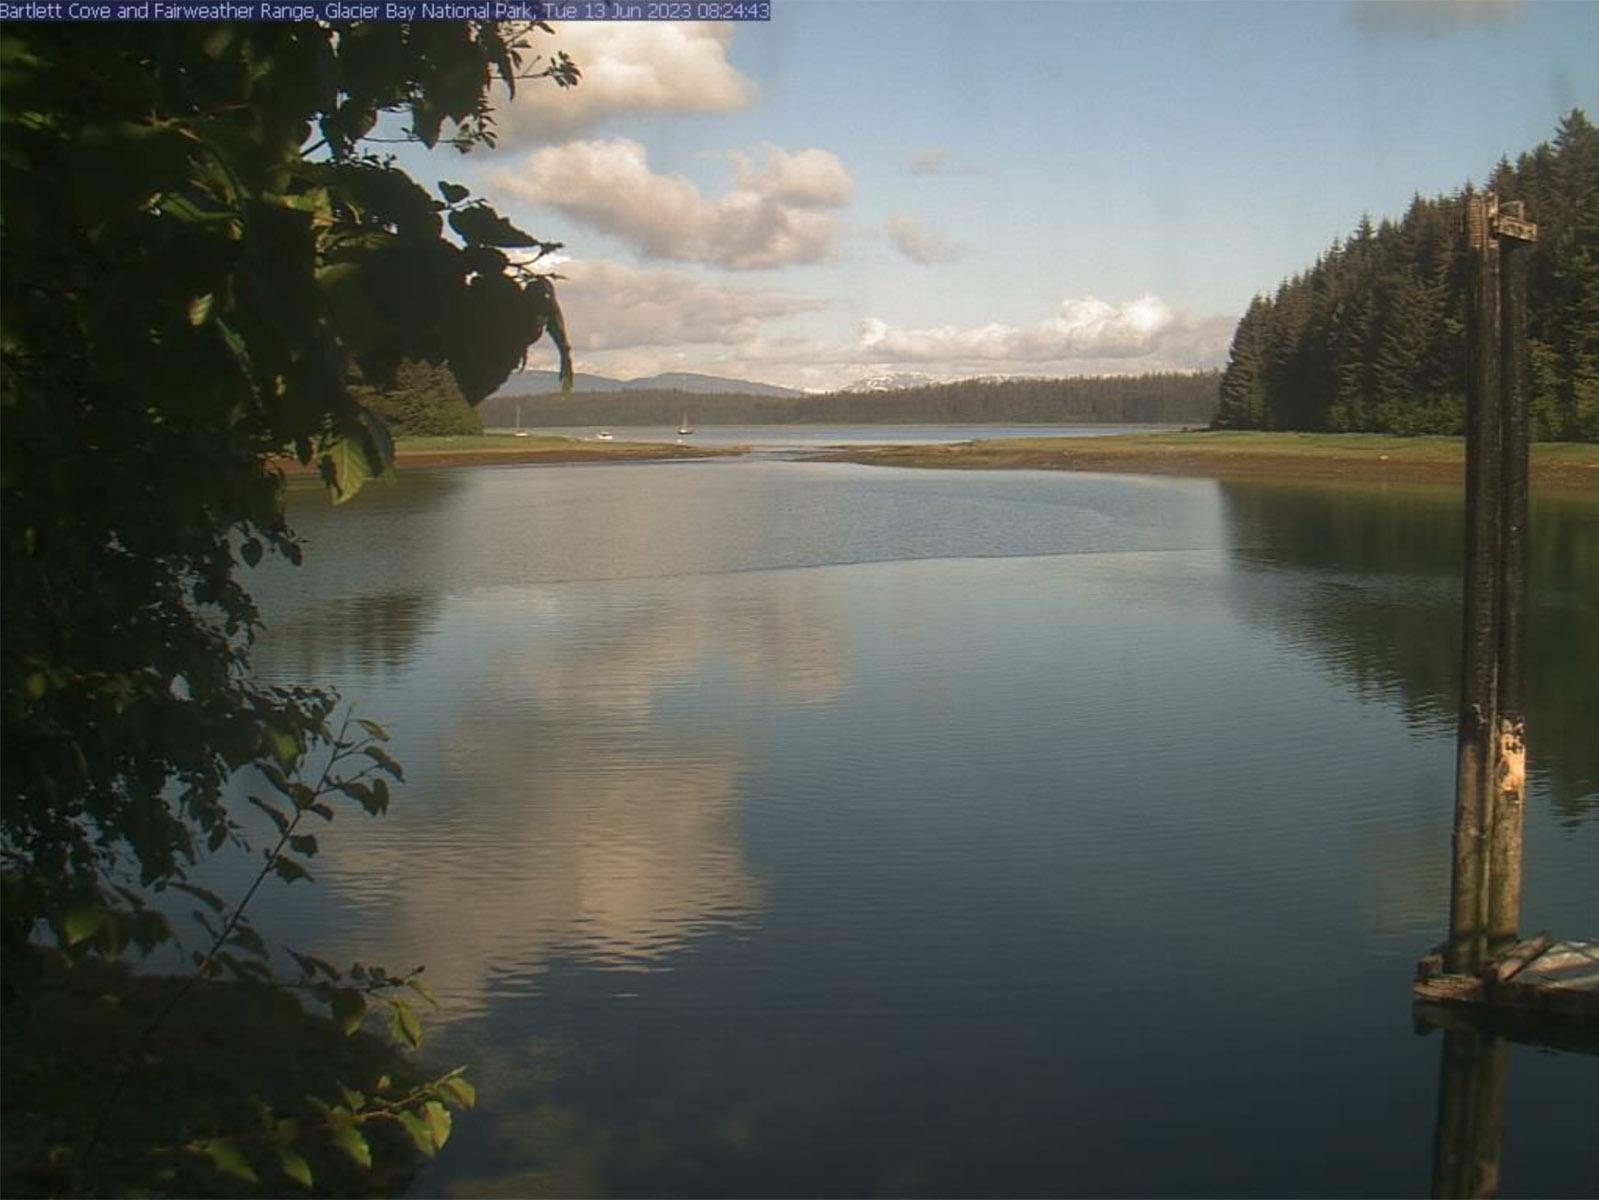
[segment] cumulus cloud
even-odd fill
[[[726,336],[698,346],[674,346],[669,340],[580,355],[580,369],[628,377],[668,370],[688,370],[815,390],[836,388],[866,377],[914,373],[937,381],[976,376],[1042,376],[1107,375],[1218,368],[1225,362],[1237,317],[1179,311],[1150,294],[1115,306],[1090,297],[1065,300],[1049,318],[1028,326],[993,323],[964,326],[901,327],[870,317],[858,321],[853,336],[823,336],[813,331],[784,329],[761,319],[753,336],[743,339],[750,326],[739,324],[737,301],[730,301]],[[605,314],[597,309],[594,319],[603,325]],[[765,296],[757,303],[783,303]]]
[[[907,258],[914,262],[925,265],[954,261],[963,255],[964,248],[922,225],[907,214],[893,214],[886,223],[885,230],[892,244]]]
[[[735,346],[755,343],[767,321],[819,310],[822,302],[763,290],[735,288],[671,269],[639,269],[604,260],[574,261],[562,265],[559,294],[576,350],[592,352],[642,346],[716,345]]]
[[[1488,27],[1512,23],[1520,18],[1525,8],[1524,0],[1352,0],[1347,11],[1349,22],[1362,34],[1370,38],[1401,36],[1438,37],[1465,29]]]
[[[1147,295],[1116,307],[1092,297],[1065,300],[1053,316],[1035,325],[1024,327],[998,323],[920,328],[895,328],[876,318],[866,318],[857,325],[859,350],[875,358],[906,363],[957,361],[1031,363],[1085,359],[1139,358],[1177,349],[1191,351],[1195,333],[1202,333],[1195,319],[1178,314],[1157,296]]]
[[[789,152],[771,144],[763,146],[764,157],[758,164],[748,156],[736,152],[730,156],[734,164],[733,178],[736,188],[766,197],[776,202],[813,207],[836,207],[847,203],[853,195],[853,183],[839,160],[831,153],[818,148]]]
[[[790,152],[767,145],[759,162],[742,155],[732,156],[733,187],[719,198],[707,198],[686,176],[653,173],[644,146],[629,139],[573,142],[534,151],[518,168],[494,172],[495,184],[524,201],[547,206],[590,228],[622,238],[644,257],[701,263],[742,270],[815,262],[828,257],[841,231],[841,222],[829,211],[848,201],[853,186],[842,164],[832,153],[817,149]]]
[[[735,30],[732,23],[577,22],[562,24],[554,40],[541,39],[540,50],[566,50],[583,73],[578,87],[564,90],[545,82],[532,82],[519,89],[514,100],[496,111],[505,140],[553,141],[596,126],[613,116],[637,113],[670,112],[704,113],[734,111],[748,107],[755,97],[755,85],[727,61],[726,54]]]
[[[909,170],[912,175],[934,175],[942,173],[946,167],[946,152],[943,148],[929,147],[913,152],[909,162]]]

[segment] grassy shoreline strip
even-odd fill
[[[556,436],[471,435],[405,438],[396,439],[395,462],[398,467],[439,467],[673,460],[747,454],[747,447],[709,447],[675,443],[611,442],[592,441]],[[316,465],[304,466],[290,457],[278,461],[287,475],[315,474]]]
[[[1464,443],[1460,438],[1432,437],[1404,438],[1387,435],[1197,431],[1131,434],[1089,438],[1017,438],[938,445],[864,447],[830,451],[813,456],[813,461],[849,462],[867,465],[953,469],[1039,469],[1226,477],[1451,483],[1463,481]],[[1583,443],[1540,443],[1532,448],[1531,481],[1537,487],[1599,490],[1599,447]]]

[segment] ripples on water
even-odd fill
[[[1438,934],[1447,904],[1458,512],[1435,492],[1361,492],[1064,474],[903,472],[835,465],[731,462],[416,473],[335,513],[303,495],[292,514],[311,545],[307,568],[264,576],[263,675],[331,683],[391,727],[409,781],[383,822],[342,816],[325,839],[316,888],[281,891],[260,919],[300,947],[402,967],[420,961],[447,1002],[437,1053],[469,1064],[485,1101],[418,1189],[456,1193],[1412,1193],[1427,1186],[1438,1051],[1409,1030],[1408,965]],[[1594,505],[1546,506],[1535,534],[1534,783],[1528,830],[1527,925],[1598,932],[1595,746],[1575,726],[1594,714],[1595,622]],[[1574,1193],[1599,1187],[1591,1124],[1591,1060],[1517,1052],[1506,1189]]]

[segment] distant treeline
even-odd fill
[[[1464,329],[1468,273],[1461,228],[1465,192],[1428,200],[1417,196],[1400,222],[1363,220],[1351,239],[1334,245],[1308,270],[1284,282],[1271,297],[1257,296],[1236,329],[1214,425],[1225,428],[1380,431],[1405,434],[1462,432],[1465,385]],[[1530,418],[1536,439],[1599,441],[1599,133],[1579,109],[1562,119],[1555,140],[1496,167],[1486,186],[1504,201],[1522,200],[1540,232],[1529,270]]]
[[[565,427],[589,425],[675,425],[686,415],[694,425],[795,424],[920,424],[1099,423],[1207,424],[1215,414],[1219,372],[1049,379],[972,380],[882,392],[808,394],[786,397],[645,390],[580,394],[566,400],[551,395],[495,396],[480,403],[479,414],[488,426],[510,426],[520,406],[522,424],[531,427]]]

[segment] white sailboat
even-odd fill
[[[513,432],[513,436],[520,438],[529,436],[529,432],[522,428],[522,422],[521,405],[516,405],[516,413],[515,428]]]
[[[688,424],[686,410],[682,416],[680,426],[677,431],[679,436],[688,435],[694,433],[694,429]]]

